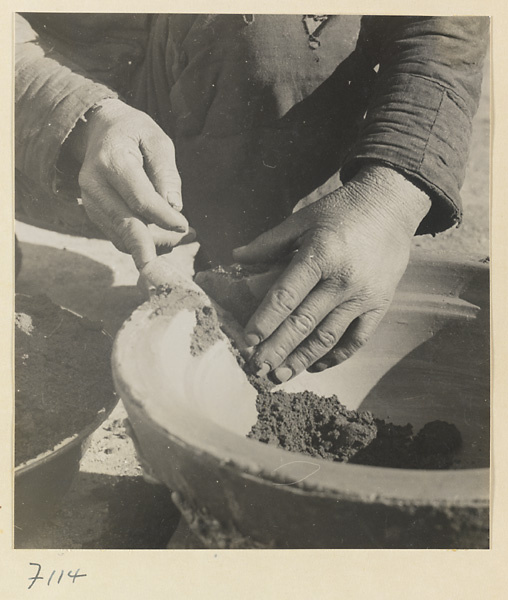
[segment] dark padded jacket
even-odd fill
[[[483,62],[488,43],[489,19],[482,17],[363,17],[356,45],[351,55],[353,86],[362,88],[366,101],[358,134],[352,142],[340,167],[343,181],[350,179],[365,161],[376,161],[397,169],[426,190],[432,199],[432,209],[420,227],[419,233],[435,233],[458,223],[461,216],[460,189],[464,178],[471,133],[471,123],[479,102]],[[110,97],[129,99],[134,81],[143,64],[154,16],[144,15],[30,14],[16,17],[16,144],[17,202],[29,220],[49,220],[65,229],[87,234],[90,225],[76,199],[76,190],[59,171],[62,146],[79,119],[98,101]]]

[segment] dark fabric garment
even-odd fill
[[[360,18],[339,16],[316,20],[293,15],[38,15],[26,15],[34,30],[21,18],[17,57],[16,134],[17,169],[43,192],[36,196],[55,196],[55,181],[64,197],[71,195],[66,181],[56,171],[59,150],[76,121],[99,99],[118,93],[127,101],[149,113],[174,140],[182,179],[185,211],[211,256],[227,261],[231,249],[281,221],[299,200],[309,201],[338,186],[338,170],[346,181],[367,161],[382,162],[404,173],[431,194],[432,207],[419,232],[436,232],[453,225],[460,217],[460,195],[469,144],[471,124],[480,93],[482,60],[486,50],[489,22],[487,18],[369,17]]]
[[[175,142],[178,169],[181,175],[184,210],[209,255],[216,260],[227,261],[233,248],[249,241],[288,216],[298,201],[330,191],[339,186],[338,169],[358,130],[359,118],[366,105],[360,88],[351,85],[356,66],[348,59],[355,46],[361,20],[356,17],[332,17],[321,31],[319,48],[311,49],[301,16],[257,16],[249,25],[240,15],[160,16],[154,19],[145,63],[136,86],[134,104],[152,116]]]
[[[364,161],[378,161],[394,167],[425,187],[433,200],[432,209],[421,225],[418,233],[432,233],[444,230],[461,219],[460,189],[464,180],[471,134],[471,123],[478,106],[481,87],[482,69],[489,38],[489,18],[483,17],[364,17],[356,50],[369,66],[379,65],[379,73],[372,88],[368,111],[361,131],[343,167],[343,180],[351,178]]]

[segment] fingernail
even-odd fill
[[[271,370],[271,366],[267,363],[263,363],[261,367],[255,374],[259,377],[266,377],[266,376]]]
[[[252,348],[245,348],[242,350],[242,354],[244,358],[248,363],[255,353],[255,348],[250,347]]]
[[[182,199],[180,195],[174,192],[170,195],[168,195],[167,200],[170,205],[171,206],[175,209],[179,211],[183,208],[183,206]]]
[[[279,367],[274,371],[274,375],[279,382],[283,383],[287,381],[293,376],[293,372],[291,368],[287,367]]]
[[[196,240],[197,235],[196,231],[192,228],[189,228],[188,233],[180,240],[180,244],[186,244],[191,243]]]
[[[321,372],[327,369],[328,367],[329,366],[325,363],[323,362],[319,362],[312,365],[312,367],[308,370],[312,369],[312,372]]]
[[[255,334],[251,333],[245,335],[245,341],[247,346],[250,347],[255,346],[259,344],[261,340],[259,336]]]

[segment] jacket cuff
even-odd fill
[[[16,165],[19,170],[39,185],[47,193],[57,193],[57,164],[62,146],[79,119],[96,103],[106,98],[116,98],[117,94],[108,88],[73,72],[55,60],[40,57],[41,67],[37,73],[37,65],[34,61],[33,51],[28,49],[18,61],[16,72]]]
[[[421,76],[400,73],[388,79],[376,93],[363,122],[359,137],[349,153],[341,170],[342,182],[348,182],[366,162],[377,162],[397,170],[428,193],[432,203],[431,209],[418,228],[417,234],[437,233],[460,223],[462,215],[460,191],[464,179],[471,132],[471,118],[460,98],[447,88],[436,82]]]

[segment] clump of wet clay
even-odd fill
[[[192,356],[198,356],[206,351],[219,339],[223,337],[221,333],[220,326],[215,311],[209,306],[204,306],[195,310],[196,322],[193,332],[190,349]]]
[[[196,322],[191,338],[190,349],[192,356],[198,356],[205,352],[219,340],[223,338],[216,312],[212,307],[206,304],[207,298],[199,289],[178,285],[163,285],[156,288],[155,292],[150,299],[150,303],[156,308],[152,312],[150,318],[156,318],[162,313],[166,316],[172,316],[183,310],[194,311]]]
[[[110,367],[111,341],[103,334],[101,324],[77,316],[56,306],[45,296],[31,296],[17,295],[15,313],[15,460],[16,466],[53,449],[65,440],[72,437],[94,422],[98,414],[115,405],[115,397]]]
[[[454,456],[462,442],[460,433],[454,425],[440,421],[434,421],[425,425],[416,436],[411,425],[399,426],[374,418],[370,412],[349,410],[341,404],[336,396],[322,397],[310,392],[288,393],[281,390],[270,393],[260,392],[257,398],[258,420],[247,437],[291,451],[335,461],[394,468],[419,469],[447,469],[453,466]]]
[[[323,398],[310,392],[290,393],[276,391],[271,393],[259,393],[257,399],[258,419],[249,436],[263,442],[276,445],[287,450],[339,461],[349,460],[359,450],[365,447],[376,438],[377,428],[371,414],[367,412],[358,414],[348,410],[338,402],[337,397]]]

